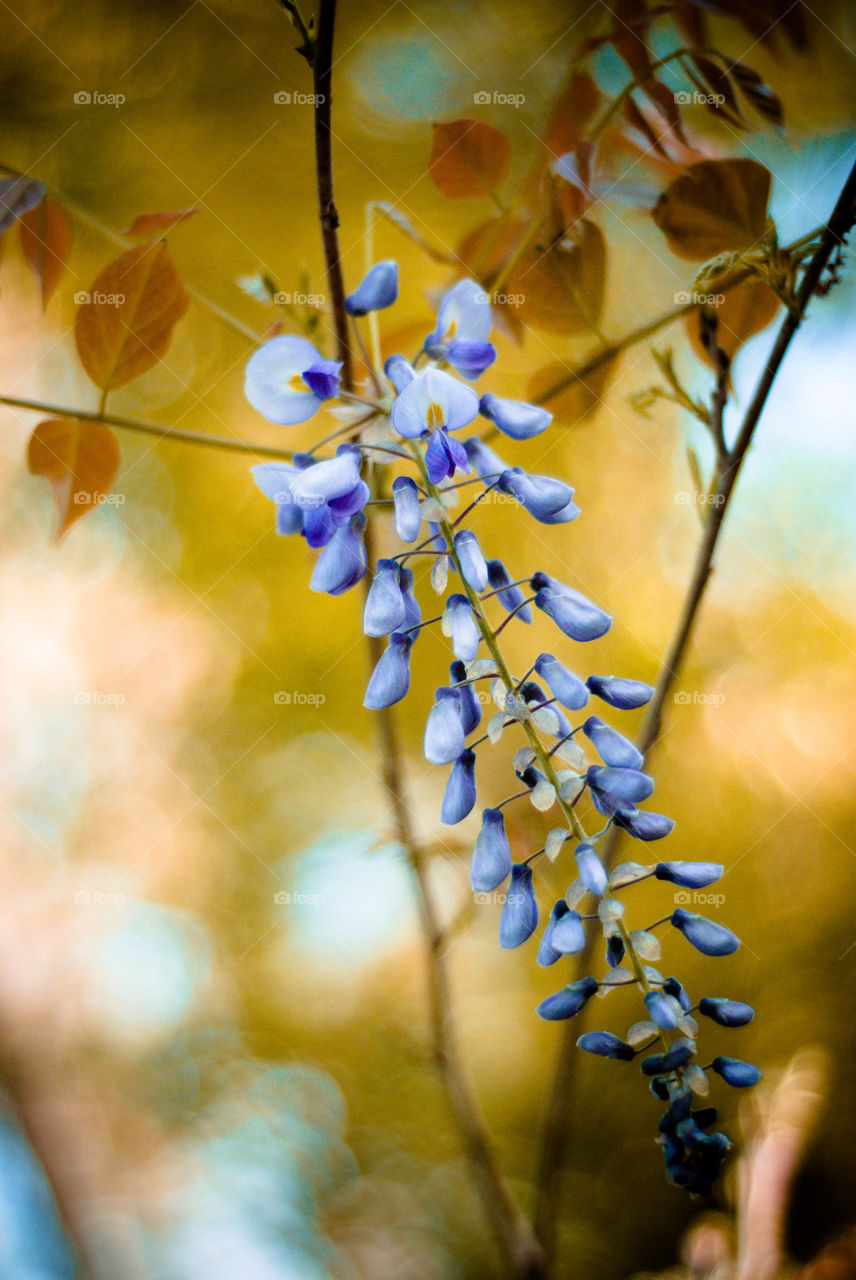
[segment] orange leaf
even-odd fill
[[[652,213],[655,223],[666,236],[670,249],[679,256],[693,260],[706,260],[726,251],[741,251],[753,247],[764,234],[771,179],[770,170],[754,160],[739,158],[728,160],[710,160],[691,165],[679,175],[661,195]]]
[[[721,300],[713,306],[716,323],[716,343],[731,359],[745,342],[772,322],[782,304],[779,298],[768,284],[756,278],[751,278],[721,294]],[[715,363],[701,340],[701,316],[698,310],[685,316],[685,325],[694,351],[699,358],[712,367]],[[715,280],[705,283],[704,287],[707,294],[716,298],[728,280],[728,276],[722,276]]]
[[[52,196],[46,195],[42,202],[19,218],[19,234],[23,255],[40,283],[43,308],[47,305],[62,276],[72,243],[73,233],[70,221],[64,209]]]
[[[537,246],[522,257],[509,278],[506,288],[508,293],[522,299],[518,304],[518,313],[525,322],[550,332],[568,335],[590,329],[598,321],[602,307],[605,273],[606,246],[602,232],[596,224],[583,220],[574,227],[574,242],[565,247],[566,242],[560,242],[545,251]]]
[[[82,422],[75,419],[47,419],[37,425],[28,443],[28,466],[31,473],[48,479],[52,485],[54,500],[58,515],[57,540],[67,531],[73,523],[105,498],[111,490],[120,463],[120,452],[117,437],[107,426],[96,422]]]
[[[154,366],[168,350],[175,324],[187,311],[188,299],[164,242],[160,241],[128,250],[108,265],[93,284],[90,292],[78,308],[75,319],[75,339],[82,364],[93,382],[103,390],[119,388]]]
[[[142,214],[137,217],[130,226],[125,229],[122,234],[132,239],[142,241],[149,241],[164,234],[201,210],[200,206],[184,210]]]
[[[601,101],[600,91],[591,76],[584,72],[573,76],[569,84],[556,101],[552,109],[544,142],[555,158],[576,150],[582,140],[585,129]]]
[[[432,152],[427,171],[441,193],[449,197],[482,197],[491,193],[503,179],[508,167],[510,156],[510,144],[507,135],[487,124],[473,119],[461,119],[434,125]]]

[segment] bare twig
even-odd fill
[[[832,254],[839,248],[856,220],[856,169],[854,165],[816,248],[804,272],[793,307],[784,319],[733,445],[718,458],[712,489],[713,498],[682,609],[636,742],[644,757],[648,755],[659,736],[664,705],[689,647],[695,624],[713,568],[714,556],[736,482],[778,371]],[[563,1029],[552,1088],[546,1114],[538,1168],[535,1228],[549,1259],[554,1254],[565,1156],[572,1140],[577,1054],[576,1044],[584,1014],[567,1022]],[[608,869],[614,864],[617,846],[622,834],[614,825],[607,836],[602,857]],[[586,973],[590,965],[594,936],[592,932],[584,950],[576,958],[578,970]]]

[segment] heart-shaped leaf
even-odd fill
[[[510,143],[504,133],[483,122],[467,118],[434,125],[432,151],[428,171],[437,188],[449,198],[483,197],[495,190],[505,176],[510,158]]]
[[[22,252],[40,284],[43,308],[47,305],[63,274],[73,239],[72,225],[64,209],[52,196],[47,195],[40,203],[19,218],[19,233]]]
[[[67,531],[73,523],[106,498],[112,488],[120,461],[119,442],[111,429],[101,423],[71,419],[47,419],[38,424],[31,435],[28,446],[28,466],[31,473],[45,478],[51,482],[58,517],[57,540]]]
[[[724,287],[728,282],[728,276],[721,276],[716,280],[705,283],[704,287],[708,296],[714,299],[715,337],[716,344],[731,359],[745,342],[768,326],[776,316],[781,306],[781,301],[770,286],[758,278],[750,278],[724,291]],[[701,313],[697,310],[686,315],[685,324],[694,352],[708,365],[715,367],[713,359],[702,339]]]
[[[82,364],[95,385],[105,391],[122,386],[154,366],[168,350],[175,324],[187,311],[188,298],[165,244],[161,241],[128,250],[108,265],[95,281],[77,311],[75,319],[75,339]]]
[[[554,333],[571,334],[591,329],[599,319],[602,307],[605,275],[606,247],[602,232],[594,222],[583,220],[573,228],[573,236],[545,250],[536,246],[522,257],[512,273],[506,291],[520,299],[518,313],[525,322]]]
[[[762,237],[765,230],[771,175],[765,166],[751,159],[738,158],[727,160],[707,160],[691,165],[680,174],[661,195],[652,213],[655,222],[666,237],[670,249],[680,257],[696,260],[706,260],[724,252],[750,250]]]

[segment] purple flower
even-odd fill
[[[643,763],[643,756],[631,742],[621,734],[606,724],[596,716],[590,716],[583,725],[583,731],[607,765],[624,768],[640,769]]]
[[[385,260],[373,266],[361,282],[356,291],[345,299],[345,310],[353,316],[362,316],[370,312],[387,308],[395,302],[398,296],[398,267],[394,260]]]
[[[510,881],[501,913],[499,942],[500,948],[509,949],[522,945],[531,935],[537,926],[538,912],[532,884],[532,868],[525,864],[512,865]]]
[[[546,1020],[560,1020],[572,1017],[581,1010],[586,1003],[598,990],[598,982],[589,975],[574,982],[543,1000],[537,1007],[537,1013]]]
[[[580,878],[590,892],[601,896],[606,890],[608,879],[605,869],[592,844],[584,841],[579,843],[575,851],[575,856]]]
[[[719,1024],[726,1027],[734,1027],[748,1024],[754,1017],[754,1011],[752,1007],[745,1003],[724,998],[703,997],[699,1002],[699,1012]]]
[[[432,432],[425,453],[425,463],[431,483],[437,484],[443,479],[452,477],[457,469],[468,472],[470,468],[466,452],[462,444],[448,435],[442,428]]]
[[[589,676],[586,682],[591,692],[617,709],[633,709],[643,706],[650,700],[654,693],[654,687],[639,681],[616,677]]]
[[[552,414],[543,408],[514,400],[502,399],[488,392],[480,398],[480,414],[495,424],[499,430],[511,438],[521,440],[532,438],[545,430],[552,420]]]
[[[368,708],[377,710],[391,706],[401,700],[408,693],[410,680],[409,661],[412,642],[410,635],[395,632],[390,638],[388,647],[377,663],[370,679],[363,704]]]
[[[722,956],[734,953],[740,946],[739,939],[728,929],[698,914],[687,911],[678,907],[671,915],[671,922],[695,948],[704,954],[712,956]]]
[[[579,510],[573,503],[574,490],[563,482],[545,476],[529,475],[518,466],[503,472],[497,486],[500,490],[511,495],[536,519],[543,523],[563,523],[575,519],[579,514]]]
[[[454,763],[446,786],[441,808],[441,821],[448,825],[454,825],[466,818],[475,806],[476,800],[475,765],[475,753],[469,749],[465,749]]]
[[[466,662],[472,661],[476,658],[481,637],[468,600],[462,593],[454,593],[448,597],[443,617],[443,627],[445,632],[451,636],[453,651],[456,657]]]
[[[506,463],[492,450],[475,436],[464,442],[468,457],[480,478],[486,482],[498,478],[509,469]]]
[[[531,610],[528,604],[524,604],[525,596],[519,585],[514,585],[501,561],[496,558],[487,562],[488,584],[492,590],[497,591],[497,597],[505,610],[510,614],[516,611],[515,616],[525,623],[530,625],[532,618]]]
[[[537,572],[530,581],[530,586],[536,593],[535,604],[550,617],[563,632],[571,638],[581,642],[599,638],[608,631],[613,619],[581,593],[542,572]],[[591,678],[585,682],[591,689]]]
[[[450,680],[452,684],[459,686],[461,716],[466,737],[479,726],[482,716],[480,701],[472,683],[467,683],[467,675],[464,663],[456,659],[450,666]]]
[[[696,889],[707,886],[720,879],[724,872],[724,865],[710,862],[675,861],[658,863],[654,870],[655,877],[684,887]]]
[[[404,438],[418,438],[427,432],[442,428],[452,432],[472,423],[478,412],[478,398],[473,390],[441,370],[430,368],[417,374],[403,388],[392,405],[391,418],[394,429]]]
[[[463,727],[460,710],[460,697],[458,691],[443,686],[435,692],[436,700],[428,717],[424,738],[424,755],[431,764],[449,764],[456,760],[464,750],[465,744]]]
[[[310,583],[310,588],[315,591],[336,595],[342,594],[360,581],[366,572],[367,564],[363,535],[366,523],[365,517],[360,513],[351,517],[348,523],[335,529],[332,539],[324,547],[316,563]]]
[[[635,769],[590,765],[586,773],[586,778],[593,801],[599,812],[609,817],[619,808],[626,807],[646,798],[652,793],[654,783],[649,776]]]
[[[550,654],[542,653],[536,661],[534,669],[548,685],[553,696],[568,709],[577,710],[583,707],[588,700],[588,689],[582,680]]]
[[[403,542],[410,543],[417,541],[421,524],[421,514],[419,500],[419,491],[414,481],[408,476],[399,476],[393,481],[392,490],[395,518],[396,532]]]
[[[630,1045],[611,1033],[603,1031],[585,1033],[577,1040],[577,1045],[584,1050],[595,1055],[630,1061],[634,1056],[634,1050]]]
[[[495,890],[512,871],[512,861],[510,848],[505,829],[504,815],[501,810],[488,808],[483,811],[481,829],[475,843],[471,871],[471,886],[474,892],[486,893]]]
[[[376,572],[367,596],[364,611],[363,629],[366,635],[379,637],[402,629],[405,625],[406,605],[400,582],[401,572],[398,562],[390,559],[381,559],[377,561]]]
[[[495,348],[488,342],[492,321],[490,303],[482,287],[474,280],[466,279],[458,282],[444,297],[439,308],[435,330],[426,338],[425,349],[431,358],[449,363],[465,378],[475,381],[496,358]]]
[[[245,395],[250,404],[268,420],[281,425],[294,425],[306,421],[316,413],[324,400],[334,397],[338,393],[340,363],[324,360],[315,347],[303,337],[280,335],[265,343],[249,360],[245,378]]]
[[[673,1029],[677,1027],[679,1019],[679,1012],[667,996],[659,992],[650,992],[644,996],[644,1002],[648,1010],[650,1017],[658,1027],[666,1029]]]
[[[615,825],[627,830],[629,834],[640,840],[649,841],[660,839],[668,835],[674,827],[674,822],[664,815],[639,810],[633,807],[623,807],[616,810],[614,817]]]
[[[387,359],[384,365],[384,374],[399,395],[409,383],[413,381],[416,376],[415,370],[406,358],[395,353]]]
[[[476,591],[483,591],[488,584],[488,573],[486,563],[475,534],[468,530],[463,530],[454,535],[454,548],[460,562],[463,577],[467,584]]]
[[[757,1066],[738,1059],[718,1056],[714,1059],[711,1065],[713,1070],[718,1074],[731,1086],[740,1088],[753,1086],[759,1082],[762,1073]]]

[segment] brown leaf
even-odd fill
[[[764,234],[771,179],[770,170],[754,160],[739,158],[728,160],[710,160],[691,165],[679,175],[661,195],[652,213],[655,222],[666,237],[670,248],[678,256],[693,260],[706,260],[723,252],[747,250],[755,245]]]
[[[602,309],[605,274],[606,247],[603,235],[596,224],[583,219],[574,229],[574,240],[566,246],[566,242],[560,242],[545,251],[537,246],[524,255],[513,271],[507,285],[507,292],[523,300],[518,306],[518,313],[525,322],[548,331],[567,335],[587,330],[597,323]]]
[[[527,399],[534,403],[544,403],[563,424],[572,426],[583,422],[595,412],[617,368],[620,357],[614,356],[581,379],[572,375],[566,365],[555,363],[538,370],[530,379],[527,385]],[[569,378],[573,379],[562,390],[550,395],[552,389],[565,383]]]
[[[714,305],[713,312],[716,321],[715,342],[731,360],[742,345],[774,320],[782,303],[771,287],[757,278],[751,278],[723,292],[729,278],[726,274],[705,284],[705,292],[715,297],[721,294],[722,300]],[[695,354],[708,365],[715,368],[715,363],[702,338],[701,312],[697,310],[685,316],[685,326]]]
[[[583,139],[585,131],[601,100],[600,91],[591,76],[584,72],[575,75],[553,105],[544,139],[545,144],[553,156],[557,158],[576,149]]]
[[[149,241],[161,236],[201,210],[199,206],[183,210],[139,215],[130,226],[125,229],[122,234],[132,239],[140,241]]]
[[[73,239],[72,225],[64,209],[52,196],[46,195],[43,201],[19,218],[19,233],[22,252],[41,286],[42,306],[46,307],[63,274]]]
[[[442,194],[453,198],[482,197],[491,193],[503,179],[508,167],[510,156],[510,144],[507,135],[487,124],[473,119],[460,119],[434,125],[432,152],[428,168],[429,175]]]
[[[75,319],[75,339],[82,364],[95,385],[105,391],[122,386],[154,366],[168,350],[175,324],[187,311],[188,299],[164,242],[129,249],[108,265],[93,283],[87,300],[78,307]]]
[[[58,517],[57,540],[69,529],[71,525],[110,493],[120,462],[119,443],[113,431],[102,423],[72,419],[47,419],[38,424],[28,443],[28,471],[51,481]]]

